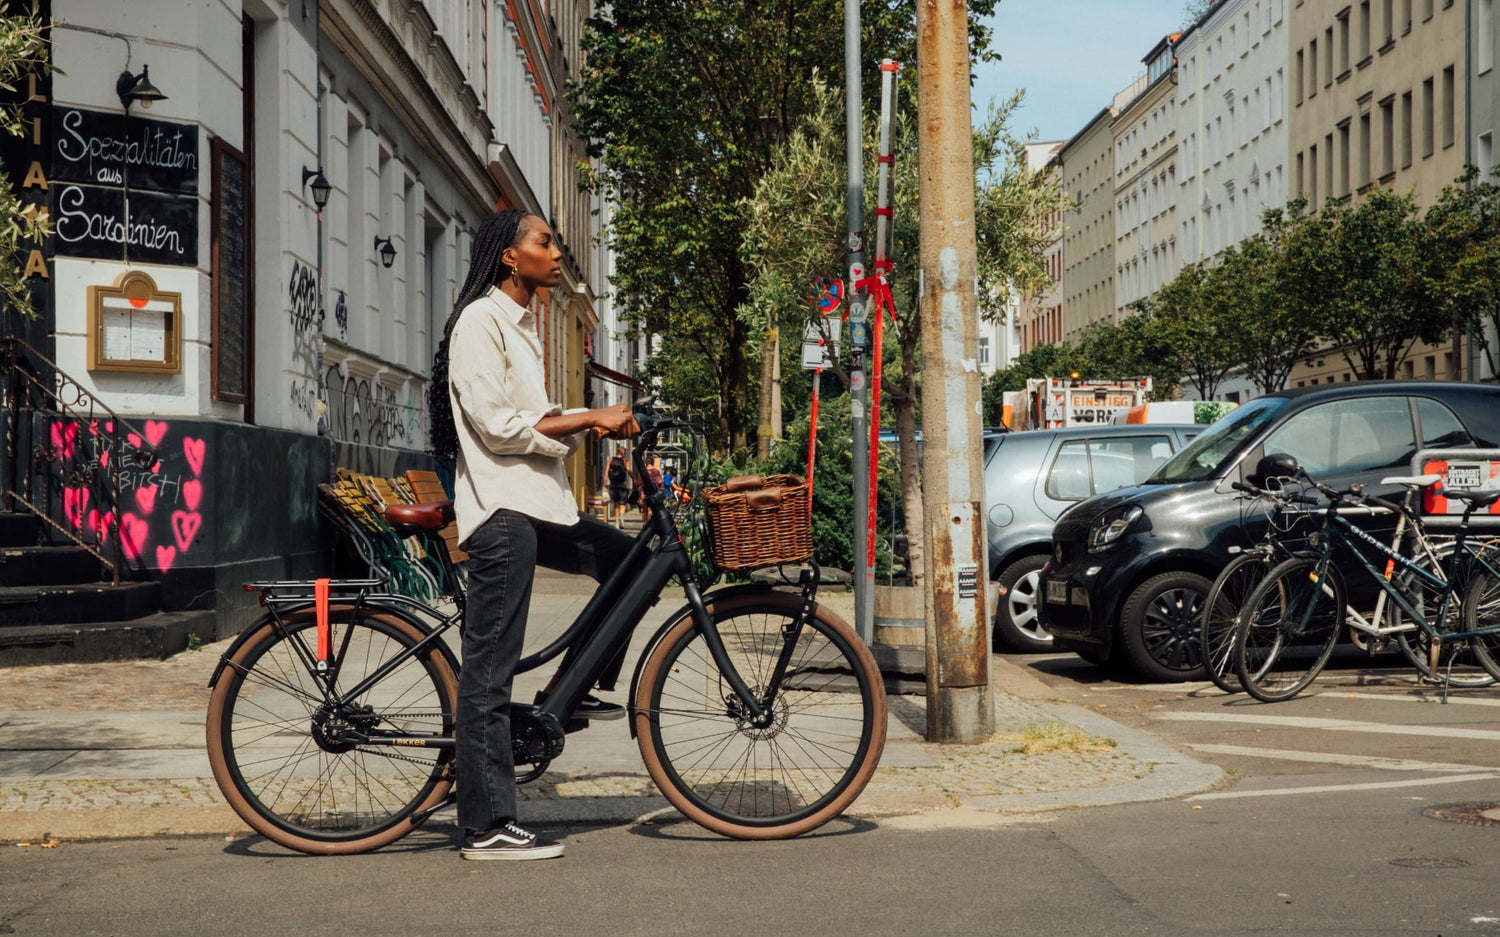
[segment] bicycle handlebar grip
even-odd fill
[[[1365,496],[1365,501],[1370,504],[1388,509],[1394,512],[1399,513],[1403,511],[1403,507],[1393,502],[1381,497],[1372,495]]]
[[[1234,490],[1257,495],[1261,494],[1262,490],[1254,486],[1241,482],[1232,482],[1230,487]]]

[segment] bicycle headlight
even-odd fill
[[[1137,506],[1131,506],[1122,511],[1104,513],[1091,524],[1088,535],[1088,552],[1095,553],[1108,549],[1118,541],[1143,514],[1143,510]]]

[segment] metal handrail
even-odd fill
[[[23,413],[29,428],[33,412],[54,413],[90,429],[90,437],[103,441],[109,452],[108,464],[103,467],[109,480],[110,502],[119,517],[120,471],[126,464],[145,469],[157,463],[159,454],[135,426],[98,400],[81,382],[61,370],[54,362],[17,336],[0,337],[7,421],[5,498],[0,499],[0,513],[13,514],[15,504],[27,509],[111,569],[114,586],[120,583],[119,561],[123,555],[119,521],[110,525],[109,535],[114,561],[51,518],[48,511],[34,503],[31,484],[34,468],[66,461],[66,453],[50,440],[32,443],[30,462],[23,471],[19,456]],[[99,474],[93,465],[74,465],[62,477],[65,487],[91,488]],[[51,381],[44,380],[37,364],[54,376]],[[129,442],[131,435],[140,443]]]

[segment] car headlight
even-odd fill
[[[1132,506],[1120,512],[1103,514],[1091,524],[1088,536],[1088,548],[1091,553],[1098,552],[1108,549],[1116,543],[1143,514],[1143,510],[1137,506]]]

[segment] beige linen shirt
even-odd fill
[[[578,522],[578,509],[568,482],[564,461],[581,440],[582,433],[565,442],[548,437],[535,428],[542,418],[563,413],[561,407],[547,399],[540,342],[535,330],[533,313],[493,286],[464,309],[451,334],[449,346],[449,392],[459,443],[454,486],[454,502],[460,542],[466,541],[496,510],[509,509],[540,520],[566,525]]]

